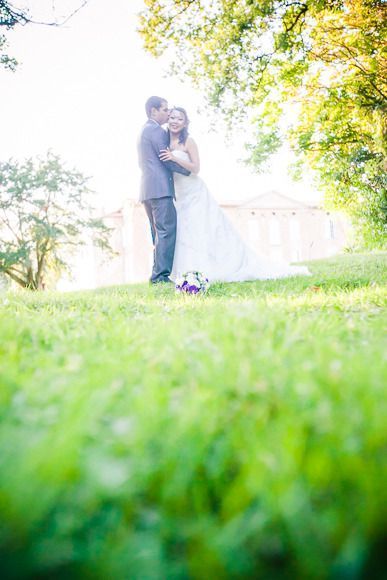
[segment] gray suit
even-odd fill
[[[168,135],[159,124],[149,119],[143,128],[139,142],[139,159],[142,175],[140,201],[143,202],[149,219],[154,247],[154,260],[151,278],[152,283],[167,281],[172,269],[176,237],[176,212],[174,204],[174,185],[172,171],[187,175],[191,173],[178,164],[171,161],[162,162],[159,158],[160,149],[166,149],[169,145]]]

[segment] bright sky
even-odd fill
[[[320,198],[307,182],[293,183],[287,175],[287,155],[278,155],[272,162],[272,173],[258,176],[238,161],[244,154],[241,135],[232,146],[225,145],[225,135],[209,132],[210,120],[197,113],[198,106],[203,105],[203,97],[187,83],[183,84],[168,75],[168,63],[166,59],[155,60],[142,50],[141,40],[136,31],[136,15],[142,5],[142,0],[114,0],[106,10],[107,0],[90,0],[88,4],[62,27],[49,27],[31,24],[8,32],[9,54],[17,58],[20,65],[15,73],[0,69],[0,87],[2,116],[0,138],[0,159],[4,161],[11,157],[20,159],[45,153],[50,148],[67,162],[92,178],[91,185],[99,195],[97,205],[108,210],[118,209],[126,197],[137,199],[140,177],[137,163],[136,140],[145,119],[144,103],[148,96],[155,94],[165,97],[169,103],[183,106],[188,110],[191,120],[190,132],[199,145],[202,165],[201,174],[218,200],[244,199],[273,189],[313,204]],[[51,6],[56,6],[56,15],[68,14],[80,4],[82,0],[13,0],[15,6],[29,5],[33,18],[52,20]]]

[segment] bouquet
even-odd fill
[[[205,277],[203,273],[196,271],[191,271],[184,274],[180,277],[176,279],[175,285],[176,291],[181,292],[192,294],[196,294],[200,292],[205,293],[209,287],[209,280]]]

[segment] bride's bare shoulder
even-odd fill
[[[196,141],[190,136],[188,136],[188,137],[185,144],[186,150],[189,153],[196,152],[197,155],[198,151],[198,147]]]
[[[195,141],[192,136],[189,135],[187,138],[186,143],[186,147],[193,146],[197,146]]]

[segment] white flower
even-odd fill
[[[209,288],[209,283],[207,279],[203,273],[196,271],[190,271],[185,273],[181,276],[176,279],[176,290],[189,293],[196,293],[189,288],[195,288],[199,292],[204,292]]]

